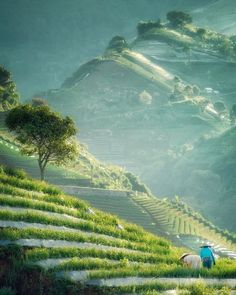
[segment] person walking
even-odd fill
[[[203,267],[210,269],[211,269],[214,263],[215,266],[215,258],[212,250],[210,245],[203,245],[202,247],[201,245],[200,256],[202,261]]]

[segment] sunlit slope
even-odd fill
[[[7,259],[4,265],[5,272],[0,273],[2,285],[6,284],[9,271],[15,274],[15,278],[22,281],[23,276],[25,283],[20,285],[18,291],[24,292],[27,287],[31,293],[34,288],[43,290],[53,288],[64,288],[68,286],[72,288],[82,288],[82,285],[101,285],[101,279],[120,278],[120,283],[116,285],[118,289],[123,286],[122,279],[130,276],[130,283],[125,285],[131,286],[135,284],[147,286],[148,282],[152,287],[154,277],[160,277],[164,276],[177,277],[195,276],[196,272],[188,270],[180,265],[178,258],[183,250],[175,248],[166,240],[145,232],[142,228],[124,221],[113,215],[91,208],[89,204],[77,198],[64,195],[57,189],[46,184],[29,180],[21,172],[1,168],[0,176],[1,180],[0,209],[0,235],[1,255]],[[201,276],[230,277],[234,276],[236,266],[234,262],[227,262],[222,260],[212,272],[201,270]],[[60,279],[55,286],[54,281],[56,277]],[[18,281],[12,280],[10,285]]]
[[[132,45],[133,50],[137,51],[151,59],[154,62],[164,67],[169,71],[192,84],[198,85],[202,90],[206,90],[204,94],[214,101],[223,100],[229,107],[234,102],[235,86],[233,78],[236,72],[235,41],[234,37],[222,34],[208,27],[207,28],[200,21],[197,26],[195,23],[186,25],[182,28],[172,28],[164,24],[162,28],[149,29],[146,33],[139,35]],[[235,4],[228,5],[224,3],[224,8],[229,10],[229,7],[236,8]],[[204,88],[211,88],[214,90],[210,92]],[[223,4],[225,1],[217,1]],[[212,15],[214,15],[214,11],[212,8]],[[222,10],[219,10],[221,15]]]
[[[226,115],[222,117],[214,108],[214,102],[218,100],[220,94],[213,89],[209,93],[193,84],[189,83],[191,79],[191,70],[194,63],[190,64],[184,59],[178,61],[178,70],[183,71],[183,78],[172,64],[171,57],[165,61],[154,58],[168,52],[166,43],[162,46],[152,40],[138,40],[133,45],[133,50],[125,48],[120,52],[115,49],[106,51],[104,56],[91,61],[82,66],[69,78],[65,82],[60,89],[50,91],[44,95],[54,109],[73,116],[81,131],[80,136],[81,140],[89,145],[89,150],[100,160],[117,164],[139,175],[144,182],[149,186],[156,195],[173,197],[177,194],[185,196],[179,189],[174,190],[179,182],[184,188],[185,182],[174,177],[172,171],[172,163],[178,161],[194,148],[199,138],[222,132],[229,127],[229,112],[226,108]],[[152,53],[137,51],[136,47],[144,45],[148,52],[150,42],[154,42],[151,46]],[[206,77],[196,74],[203,82],[202,86],[208,86]],[[188,74],[184,72],[185,65],[189,70]],[[211,58],[223,61],[211,54]],[[170,46],[174,51],[176,47]],[[210,64],[206,61],[208,69]],[[222,76],[225,71],[220,71]],[[187,203],[191,206],[191,200]]]
[[[146,165],[153,161],[153,156],[161,153],[177,145],[193,141],[197,137],[208,131],[217,130],[222,127],[221,121],[215,114],[213,109],[209,112],[202,108],[201,101],[204,101],[204,97],[196,95],[194,99],[189,98],[188,93],[181,93],[181,100],[170,104],[170,97],[176,86],[178,79],[174,74],[137,52],[126,49],[119,53],[114,50],[80,67],[78,71],[73,74],[71,78],[67,79],[60,89],[50,91],[44,95],[54,109],[74,117],[81,131],[80,136],[82,141],[86,143],[93,154],[102,160],[124,166],[133,172],[141,174]],[[189,86],[186,82],[182,81],[182,88]]]

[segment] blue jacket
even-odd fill
[[[210,247],[204,247],[202,248],[201,248],[200,252],[200,256],[202,260],[205,258],[210,258],[213,262],[214,264],[215,262],[215,258],[213,253]]]

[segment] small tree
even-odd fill
[[[191,15],[181,11],[171,11],[167,13],[167,18],[172,26],[175,27],[180,27],[186,24],[192,23],[192,19]]]
[[[46,166],[49,162],[57,164],[65,164],[70,160],[74,160],[78,152],[76,142],[73,137],[76,133],[75,123],[69,117],[63,118],[57,113],[51,111],[48,106],[42,106],[34,107],[30,105],[20,105],[9,112],[6,118],[6,124],[8,128],[16,133],[16,138],[22,145],[21,153],[29,155],[38,155],[38,163],[40,171],[41,180],[44,180]]]

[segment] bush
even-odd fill
[[[192,19],[191,15],[188,14],[181,11],[171,11],[167,13],[167,18],[172,26],[175,27],[180,27],[186,24],[191,23],[192,23]]]
[[[28,177],[27,173],[22,169],[13,168],[9,167],[3,167],[3,169],[1,170],[5,171],[3,172],[9,176],[13,176],[20,179],[24,179]]]
[[[160,20],[156,20],[158,21],[145,21],[147,22],[142,21],[138,23],[137,28],[138,35],[140,36],[144,34],[148,31],[154,28],[161,28],[163,27]]]

